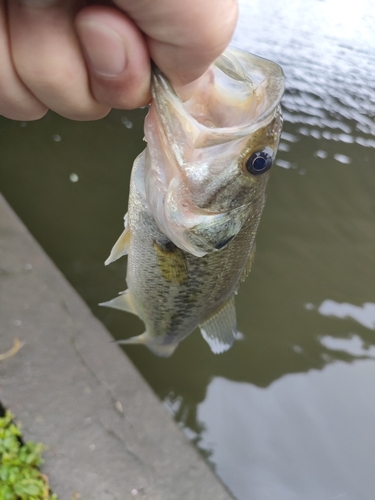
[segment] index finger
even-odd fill
[[[227,46],[231,38],[237,21],[238,13],[237,0],[114,0],[115,4],[127,13],[129,17],[133,20],[146,36],[151,57],[157,65],[166,75],[174,85],[179,86],[185,85],[199,78]]]

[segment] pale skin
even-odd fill
[[[0,114],[11,119],[28,121],[41,118],[50,109],[67,118],[77,120],[93,120],[103,118],[112,108],[131,109],[146,105],[150,100],[150,71],[152,59],[177,89],[188,89],[205,71],[229,43],[235,27],[238,13],[237,0],[125,0],[103,1],[65,0],[0,0]]]

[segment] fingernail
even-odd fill
[[[118,76],[125,70],[126,64],[126,53],[123,39],[112,29],[102,24],[95,22],[90,22],[86,21],[78,24],[77,29],[86,54],[90,67],[98,74],[105,77],[114,77]]]

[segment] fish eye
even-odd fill
[[[264,173],[270,169],[272,165],[273,159],[271,155],[264,151],[260,151],[253,154],[247,159],[245,164],[247,171],[253,175],[259,175]]]

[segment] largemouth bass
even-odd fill
[[[282,128],[282,118],[279,104],[284,90],[284,74],[277,64],[238,49],[228,48],[198,82],[191,97],[185,103],[179,98],[164,75],[155,67],[152,78],[152,103],[145,121],[146,148],[135,161],[131,176],[128,212],[125,216],[125,229],[113,248],[106,265],[128,253],[127,278],[128,290],[103,305],[137,314],[147,326],[143,334],[119,342],[144,344],[157,355],[170,356],[180,342],[198,326],[214,353],[221,353],[230,348],[238,335],[234,299],[240,283],[250,270],[255,247],[255,236],[265,202],[266,186],[275,157]]]

